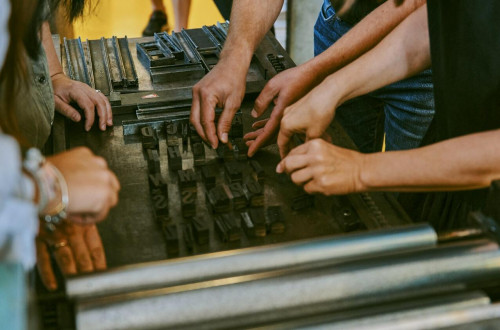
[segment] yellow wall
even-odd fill
[[[151,13],[151,6],[149,0],[100,0],[97,5],[90,14],[85,15],[84,19],[78,21],[74,24],[75,36],[80,36],[84,39],[97,39],[101,37],[110,37],[114,35],[121,37],[126,35],[129,37],[139,37],[147,22]],[[211,0],[192,0],[188,28],[196,28],[205,25],[211,25],[218,21],[223,21],[222,17],[214,4]],[[167,10],[170,28],[173,28],[174,19],[172,6],[170,0],[164,0]]]

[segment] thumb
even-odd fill
[[[59,96],[55,95],[55,109],[60,113],[66,117],[74,121],[74,122],[78,122],[81,120],[81,116],[79,112],[74,108],[62,100]]]

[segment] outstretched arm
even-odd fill
[[[268,82],[255,102],[253,116],[258,117],[263,114],[272,102],[274,102],[274,109],[268,121],[260,121],[255,124],[256,131],[248,133],[245,137],[249,146],[248,156],[253,156],[258,149],[270,141],[271,137],[275,137],[285,108],[298,100],[321,82],[324,78],[350,63],[371,49],[376,45],[399,24],[412,13],[426,3],[426,0],[407,0],[398,6],[395,0],[389,0],[379,6],[324,52],[305,63],[295,68],[289,69],[276,76]]]
[[[278,145],[283,158],[289,151],[289,143],[293,134],[304,134],[308,140],[321,137],[328,126],[334,118],[336,108],[349,99],[371,92],[389,84],[411,76],[430,66],[430,48],[428,31],[426,5],[417,10],[406,19],[375,47],[355,61],[330,76],[303,98],[291,106],[285,109],[278,138]]]
[[[241,105],[245,93],[246,77],[252,56],[259,43],[277,18],[283,4],[283,0],[238,0],[233,3],[230,26],[227,39],[220,57],[219,62],[202,80],[193,87],[193,99],[190,120],[200,136],[215,149],[218,145],[218,139],[225,144],[228,140],[228,134],[234,114]],[[216,128],[214,123],[215,117],[215,107],[224,108]]]

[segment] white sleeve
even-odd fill
[[[0,262],[21,262],[26,269],[33,267],[36,261],[35,240],[38,230],[38,226],[37,209],[33,202],[26,196],[20,196],[21,186],[26,178],[23,178],[20,153],[19,148],[15,140],[5,135],[0,133],[0,240]]]

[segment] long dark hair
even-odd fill
[[[8,25],[9,29],[10,41],[4,64],[0,71],[0,85],[3,88],[2,99],[0,99],[0,128],[2,132],[13,136],[18,140],[21,145],[26,146],[26,142],[19,129],[16,118],[16,100],[22,87],[29,88],[29,79],[26,60],[27,56],[33,59],[37,59],[40,51],[40,34],[41,26],[44,21],[48,20],[50,14],[49,7],[53,10],[59,5],[63,5],[67,12],[67,18],[71,21],[82,15],[86,1],[84,0],[10,0],[11,6],[11,14]]]

